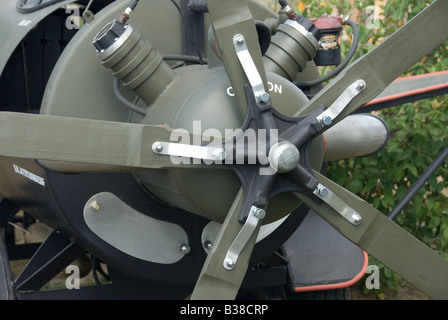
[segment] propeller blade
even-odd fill
[[[231,83],[242,114],[245,115],[247,110],[247,102],[244,89],[244,85],[249,82],[245,72],[234,48],[233,37],[238,34],[243,35],[252,60],[262,80],[264,87],[267,88],[267,80],[259,44],[258,37],[253,17],[248,4],[248,0],[228,0],[224,1],[216,0],[208,0],[207,4],[213,25],[215,39],[218,45],[218,49]]]
[[[70,163],[73,163],[73,172],[92,171],[108,171],[115,170],[119,171],[140,169],[185,168],[197,168],[209,166],[190,164],[174,164],[168,156],[161,156],[153,152],[152,146],[155,141],[170,141],[171,130],[161,126],[156,126],[65,117],[9,112],[0,112],[0,155],[11,157],[40,159],[46,165],[51,165],[54,161],[67,163],[61,166],[66,171],[70,171]]]
[[[241,188],[236,197],[217,236],[215,243],[209,253],[202,269],[191,298],[193,300],[226,300],[235,299],[247,270],[249,262],[261,224],[260,222],[249,236],[249,240],[244,244],[244,248],[238,256],[238,261],[231,270],[223,266],[229,249],[244,227],[238,220],[241,211],[243,206],[243,189]]]
[[[349,207],[361,215],[362,221],[358,226],[350,223],[329,206],[324,203],[318,204],[303,194],[295,193],[301,200],[349,240],[374,257],[433,299],[448,299],[448,262],[440,255],[417,239],[371,205],[354,194],[317,172],[313,172],[319,181],[341,199]]]

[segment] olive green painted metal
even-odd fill
[[[258,39],[252,16],[246,1],[232,0],[224,2],[219,0],[208,0],[207,2],[214,30],[215,35],[226,70],[238,101],[242,114],[246,113],[247,103],[243,88],[248,80],[235,51],[233,39],[236,34],[242,34],[246,40],[246,44],[256,67],[263,81],[265,88],[267,87],[266,76],[259,47],[255,40]],[[231,299],[235,298],[248,267],[248,262],[252,252],[261,223],[259,224],[242,251],[234,268],[227,270],[223,265],[227,253],[232,243],[244,226],[238,220],[242,205],[243,197],[243,191],[241,187],[217,236],[217,243],[208,255],[201,272],[191,298],[193,300],[216,299]]]
[[[376,258],[430,297],[434,299],[448,299],[448,262],[441,256],[414,237],[368,203],[317,172],[313,172],[320,181],[362,216],[362,223],[358,226],[354,226],[348,223],[329,207],[323,204],[319,205],[301,194],[297,194],[298,197],[348,239]]]
[[[61,1],[52,5],[30,13],[20,13],[16,8],[17,2],[9,0],[0,0],[0,6],[3,13],[0,23],[0,38],[2,43],[0,49],[0,76],[8,60],[12,53],[28,32],[34,28],[39,22],[51,13],[64,5],[75,2],[77,0],[69,0]]]
[[[259,229],[260,224],[256,231],[249,240],[239,257],[238,261],[232,270],[228,270],[223,267],[223,263],[228,249],[242,227],[241,223],[238,220],[243,200],[243,191],[240,189],[217,236],[216,241],[206,260],[190,300],[226,300],[235,298],[247,269],[248,264]]]
[[[211,20],[212,21],[214,33],[220,55],[223,61],[242,113],[245,114],[247,107],[247,103],[243,88],[244,84],[248,82],[246,75],[235,52],[233,44],[233,37],[237,34],[243,35],[246,40],[246,45],[251,55],[253,61],[263,81],[264,87],[267,88],[267,81],[263,62],[258,41],[258,37],[254,22],[254,18],[248,5],[250,1],[246,0],[231,0],[227,1],[207,1]]]
[[[448,262],[398,226],[367,203],[315,172],[316,176],[347,204],[361,214],[363,221],[360,226],[353,226],[323,204],[319,205],[299,193],[298,196],[346,237],[375,256],[431,297],[437,299],[448,299]],[[428,38],[429,30],[445,30],[448,26],[446,15],[448,11],[448,1],[435,1],[432,5],[421,13],[376,49],[355,63],[324,89],[297,114],[306,114],[321,105],[329,105],[340,96],[348,85],[360,79],[366,81],[368,89],[352,101],[339,117],[340,120],[379,94],[397,77],[407,70],[420,58],[443,41],[447,36],[438,34]],[[207,299],[206,293],[216,292],[218,298],[232,298],[237,294],[238,281],[242,281],[243,270],[224,270],[221,266],[223,255],[229,246],[229,238],[226,243],[220,243],[208,258],[198,281],[193,298]],[[230,37],[241,31],[235,21],[233,27],[225,26],[222,36],[215,27],[215,37],[221,38],[220,47],[224,51],[224,41],[227,45],[227,55],[232,53]],[[232,222],[230,216],[236,214],[231,211],[220,233],[227,233],[227,229],[235,236],[234,230],[239,227],[236,221]],[[235,70],[236,66],[226,68],[230,78],[245,79],[240,70]],[[220,16],[223,12],[212,13],[212,20],[215,13],[217,19],[225,20],[225,15]],[[402,55],[396,52],[397,48],[404,50]],[[239,203],[239,198],[243,196],[239,193],[235,201]],[[227,57],[226,63],[232,62],[232,58]],[[258,57],[255,52],[255,62]],[[247,245],[252,247],[253,243]]]
[[[113,91],[113,80],[112,71],[102,66],[96,54],[96,50],[92,43],[94,38],[106,24],[118,17],[128,4],[128,0],[118,0],[113,2],[104,9],[95,14],[95,18],[91,23],[83,25],[70,42],[60,57],[56,66],[52,73],[47,85],[42,103],[41,114],[57,115],[80,118],[127,122],[131,116],[131,112],[126,108],[116,98]],[[181,20],[177,18],[178,13],[170,1],[140,1],[137,14],[133,14],[129,21],[135,29],[137,29],[144,39],[150,39],[154,47],[163,54],[181,54]],[[123,87],[123,95],[132,101],[136,94]],[[175,18],[169,19],[170,14]],[[154,17],[159,17],[155,22]],[[157,24],[157,28],[151,27]]]
[[[44,115],[38,115],[8,112],[1,112],[0,117],[2,132],[0,140],[0,153],[5,156],[80,163],[97,164],[102,165],[96,170],[92,167],[88,167],[93,171],[101,171],[108,168],[103,165],[126,167],[130,170],[134,169],[157,169],[174,167],[179,169],[182,165],[173,164],[169,157],[162,157],[154,153],[151,148],[153,143],[157,141],[169,141],[171,131],[165,127],[96,120]],[[62,137],[54,132],[62,133]],[[187,168],[193,168],[192,164]],[[108,171],[114,170],[111,167]]]
[[[124,87],[134,91],[147,105],[151,105],[174,79],[176,76],[170,66],[164,61],[159,51],[147,40],[143,39],[140,33],[128,24],[124,33],[116,42],[123,43],[117,48],[109,48],[102,52],[96,52],[104,67],[111,69],[115,78],[122,80]],[[111,27],[109,23],[99,34],[105,33]]]
[[[189,246],[188,236],[182,227],[173,223],[153,218],[142,213],[134,209],[113,194],[108,192],[101,192],[91,197],[86,203],[83,212],[84,219],[88,227],[99,237],[116,248],[132,256],[151,262],[166,264],[172,264],[182,259],[185,255],[179,246]]]
[[[46,165],[56,165],[60,161],[75,164],[75,170],[83,171],[162,169],[182,168],[186,171],[205,167],[201,165],[176,165],[167,157],[152,152],[151,147],[154,141],[170,141],[171,128],[178,126],[160,126],[150,122],[181,115],[183,111],[178,107],[164,109],[156,106],[147,119],[132,114],[113,98],[111,72],[100,65],[90,41],[106,23],[117,16],[125,7],[128,1],[117,1],[80,31],[66,49],[50,80],[43,104],[42,115],[0,113],[0,153],[6,156],[47,160]],[[369,204],[315,171],[315,177],[363,217],[360,226],[350,224],[326,204],[320,204],[301,194],[295,195],[337,229],[340,233],[398,273],[432,298],[448,300],[448,262],[399,227]],[[415,62],[446,38],[442,32],[428,32],[428,30],[448,30],[448,1],[437,0],[378,47],[346,69],[314,98],[295,113],[299,115],[307,114],[322,105],[330,106],[349,85],[362,78],[366,83],[366,89],[353,99],[333,123],[333,125],[379,94],[397,77],[407,70]],[[251,56],[266,88],[268,79],[257,41],[257,35],[253,21],[254,13],[262,10],[250,0],[208,0],[208,5],[220,56],[233,89],[242,115],[246,114],[247,104],[242,87],[248,80],[235,51],[232,39],[235,34],[243,34]],[[234,299],[246,272],[260,224],[245,245],[234,268],[229,270],[223,267],[224,257],[243,226],[238,220],[244,195],[240,188],[227,214],[215,243],[206,260],[191,299]],[[145,38],[151,38],[163,52],[175,53],[180,51],[180,41],[166,42],[158,32],[144,28]],[[144,12],[154,10],[167,11],[169,1],[142,1],[140,9]],[[198,84],[213,77],[202,69],[191,74],[203,78]],[[168,29],[174,28],[177,35],[181,21],[174,20],[164,24]],[[135,25],[145,26],[147,15],[135,15]],[[273,101],[273,107],[289,104],[286,96]],[[312,152],[311,156],[321,163],[322,152]],[[178,97],[170,104],[175,105],[178,100],[184,100],[185,96]],[[158,101],[167,101],[167,96],[163,94]],[[231,181],[227,187],[236,192]],[[78,71],[73,65],[84,65]],[[209,71],[214,77],[220,71]],[[90,80],[80,85],[85,78]],[[87,168],[79,163],[88,163]],[[78,98],[84,95],[88,100]],[[166,119],[173,122],[182,120]],[[142,123],[125,123],[129,121]]]

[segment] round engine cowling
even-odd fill
[[[169,87],[148,110],[148,115],[143,118],[137,116],[132,120],[150,124],[166,125],[171,128],[186,130],[194,135],[211,135],[216,138],[229,138],[235,130],[240,129],[244,119],[240,113],[234,93],[223,67],[209,69],[202,66],[191,66],[177,71],[177,77]],[[240,187],[240,181],[234,173],[223,165],[218,169],[218,164],[211,164],[202,169],[142,171],[136,172],[135,176],[150,193],[165,202],[183,209],[219,222],[223,221]],[[282,114],[292,115],[309,100],[304,93],[290,82],[275,74],[269,72],[267,77],[272,103]],[[268,208],[268,213],[275,210],[275,214],[268,214],[265,220],[265,224],[280,218],[295,209],[298,205],[298,200],[294,196],[287,194],[280,194],[272,199]],[[315,139],[321,141],[316,142],[313,152],[313,165],[316,169],[320,168],[322,161],[322,139]],[[187,141],[196,145],[207,143],[210,141]],[[194,164],[194,159],[184,159],[183,162]],[[175,129],[173,136],[173,142],[178,142]]]

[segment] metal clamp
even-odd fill
[[[264,218],[266,214],[264,210],[255,206],[252,206],[249,214],[243,226],[231,245],[225,257],[223,264],[224,268],[228,270],[232,270],[236,263],[240,254],[253,234],[257,227],[260,220]]]
[[[233,38],[233,41],[237,56],[253,90],[256,102],[267,102],[270,98],[269,93],[265,90],[264,86],[263,81],[253,61],[249,51],[246,45],[246,42],[244,36],[240,34],[236,34]]]
[[[212,147],[193,145],[177,143],[161,142],[153,142],[152,149],[154,153],[162,155],[176,156],[206,160],[221,161],[225,159],[227,155],[223,148]]]
[[[330,190],[320,183],[319,183],[313,192],[317,196],[329,205],[335,210],[344,218],[354,225],[358,225],[362,222],[362,217],[356,211],[351,208],[341,199]]]
[[[360,79],[351,84],[333,103],[332,105],[318,116],[316,118],[322,127],[329,126],[333,121],[356,96],[360,93],[366,88],[366,84],[364,80]]]

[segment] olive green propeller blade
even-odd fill
[[[158,169],[172,167],[180,168],[183,164],[173,164],[170,157],[160,156],[152,151],[152,146],[156,141],[170,141],[171,129],[160,126],[141,125],[137,124],[65,117],[8,112],[0,112],[0,155],[21,158],[30,158],[60,162],[67,162],[66,167],[68,171],[73,163],[77,169],[79,164],[92,164],[94,166],[80,167],[80,171],[119,171],[140,169]],[[195,165],[189,165],[184,167],[191,168]]]
[[[349,207],[353,209],[361,215],[362,221],[359,225],[355,226],[349,223],[330,207],[324,203],[318,204],[314,201],[301,194],[295,194],[307,205],[348,239],[393,270],[424,293],[434,299],[448,299],[448,261],[421,242],[367,202],[317,172],[314,172],[319,181],[340,198]]]

